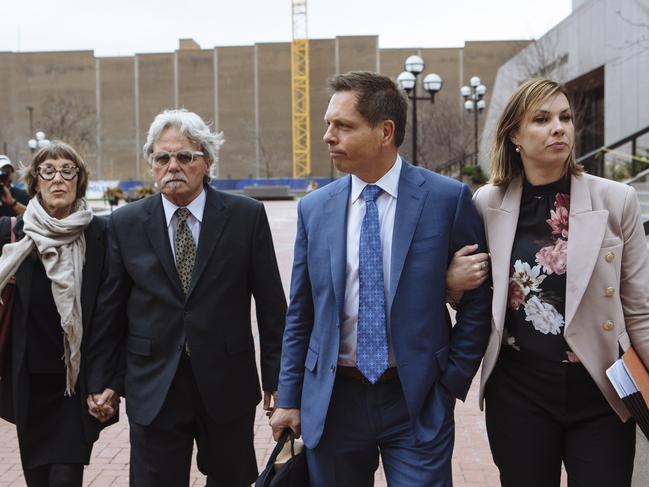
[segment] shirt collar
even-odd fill
[[[186,207],[194,218],[200,222],[202,222],[206,199],[206,192],[204,188],[199,195],[188,205]],[[167,228],[171,223],[171,221],[177,209],[180,208],[167,199],[163,194],[162,197],[162,202],[166,220]]]
[[[386,193],[396,199],[398,195],[398,187],[400,174],[402,165],[402,160],[398,154],[396,160],[388,172],[375,183],[373,183],[381,188]],[[360,196],[366,185],[371,184],[366,182],[354,175],[351,175],[351,203],[353,204]]]

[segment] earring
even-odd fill
[[[520,153],[520,145],[517,145],[515,149],[516,152]]]

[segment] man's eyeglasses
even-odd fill
[[[204,153],[200,151],[180,150],[181,151],[171,152],[161,151],[155,152],[150,155],[150,161],[151,163],[161,167],[169,164],[172,157],[181,165],[187,165],[192,163],[195,157],[203,157]]]
[[[64,165],[61,169],[57,169],[53,166],[49,165],[46,165],[37,167],[37,172],[40,177],[45,180],[49,181],[54,179],[57,173],[60,173],[62,178],[68,181],[72,180],[77,177],[79,170],[78,166],[70,165]]]

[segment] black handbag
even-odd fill
[[[284,431],[272,453],[265,468],[259,476],[255,483],[255,487],[309,487],[309,480],[307,467],[306,454],[305,450],[295,454],[295,439],[294,434],[290,428],[284,429]],[[291,458],[287,460],[285,464],[276,471],[275,466],[277,458],[287,441],[290,441]]]

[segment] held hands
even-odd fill
[[[120,400],[119,395],[116,394],[114,390],[107,388],[100,394],[89,394],[87,398],[87,402],[89,413],[92,416],[102,423],[108,421],[117,412]]]
[[[296,438],[299,438],[301,433],[300,420],[300,409],[290,409],[276,408],[272,414],[269,423],[272,429],[274,441],[279,440],[284,429],[291,428],[294,433]]]

